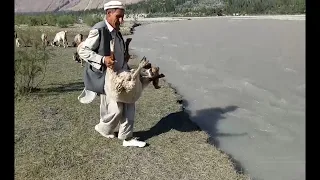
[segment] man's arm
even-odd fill
[[[79,49],[78,53],[81,58],[92,65],[94,67],[97,69],[100,69],[102,64],[103,62],[104,64],[104,56],[102,56],[93,51],[93,49],[95,49],[99,46],[100,40],[99,35],[99,31],[96,29],[91,29],[87,38]]]

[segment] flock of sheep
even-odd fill
[[[67,35],[67,31],[65,30],[66,31],[61,31],[57,33],[56,34],[54,38],[51,42],[48,40],[48,36],[46,33],[42,33],[41,36],[42,45],[47,46],[50,44],[52,46],[61,46],[61,41],[64,48],[68,47]],[[72,46],[75,47],[77,47],[83,40],[83,34],[78,34],[74,37],[74,41],[72,42]],[[14,33],[15,41],[16,48],[17,47],[21,47],[21,40],[18,36],[16,30]]]
[[[46,33],[42,33],[41,36],[41,41],[43,46],[47,46],[50,45],[54,47],[55,46],[61,47],[61,41],[64,48],[68,47],[67,35],[67,31],[66,30],[64,31],[57,32],[54,38],[51,42],[48,40],[48,36]],[[77,47],[83,42],[84,38],[83,34],[76,34],[72,43],[72,47]],[[79,63],[81,63],[82,68],[83,66],[83,61],[79,56],[77,52],[76,51],[73,55],[73,60]],[[15,41],[16,48],[17,47],[21,47],[21,40],[18,36],[16,30],[14,33]]]

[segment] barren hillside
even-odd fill
[[[15,0],[15,12],[43,12],[47,11],[48,12],[64,10],[78,10],[93,9],[101,7],[102,8],[104,3],[108,2],[110,0],[44,0],[38,1],[40,0]],[[135,3],[143,0],[118,0],[126,4]]]

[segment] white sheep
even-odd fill
[[[107,97],[118,102],[133,103],[137,101],[141,96],[144,89],[152,82],[156,89],[160,88],[159,84],[159,78],[166,77],[162,74],[159,74],[159,67],[151,67],[151,65],[146,59],[146,57],[143,57],[137,69],[124,69],[120,71],[115,71],[111,68],[107,67],[106,71],[104,89]],[[128,38],[125,43],[126,49],[125,55],[127,60],[130,56],[128,51],[129,47],[129,44],[132,38]],[[110,40],[110,48],[112,55],[114,51],[114,40]],[[77,54],[79,50],[82,45],[81,43],[77,49]]]
[[[158,84],[160,78],[164,77],[164,75],[159,73],[159,67],[151,67],[151,65],[146,59],[146,57],[143,57],[137,69],[125,70],[121,70],[120,72],[116,72],[108,67],[106,73],[105,85],[104,89],[108,97],[109,98],[114,100],[118,102],[133,103],[137,101],[141,96],[142,92],[149,84],[152,80],[154,86],[156,89],[160,88]],[[129,51],[129,45],[132,39],[133,38],[127,38],[125,44],[126,48],[125,54],[126,58],[130,58]],[[114,42],[110,40],[111,53],[114,49]]]
[[[18,36],[15,40],[16,47],[20,47],[21,45],[20,37],[19,39]]]
[[[64,48],[66,48],[68,43],[67,40],[67,31],[65,30],[66,31],[61,31],[56,34],[54,40],[51,42],[51,46],[57,46],[57,43],[59,43],[58,47],[59,46],[60,48],[61,43],[60,45],[60,41],[62,41],[64,46]]]
[[[147,69],[144,68],[149,64],[145,57],[141,61],[137,69],[125,70],[119,71],[121,72],[116,72],[109,68],[107,68],[106,73],[105,85],[104,89],[108,98],[112,99],[118,102],[130,103],[134,103],[140,98],[143,91],[149,84],[152,80],[156,89],[160,88],[158,85],[158,79],[164,77],[164,75],[159,73],[159,68],[151,67]]]

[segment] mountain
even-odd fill
[[[102,8],[104,3],[108,2],[110,0],[15,0],[15,13],[34,12],[51,12],[69,10],[74,11],[90,9]],[[131,4],[139,2],[144,0],[118,0],[125,4]]]

